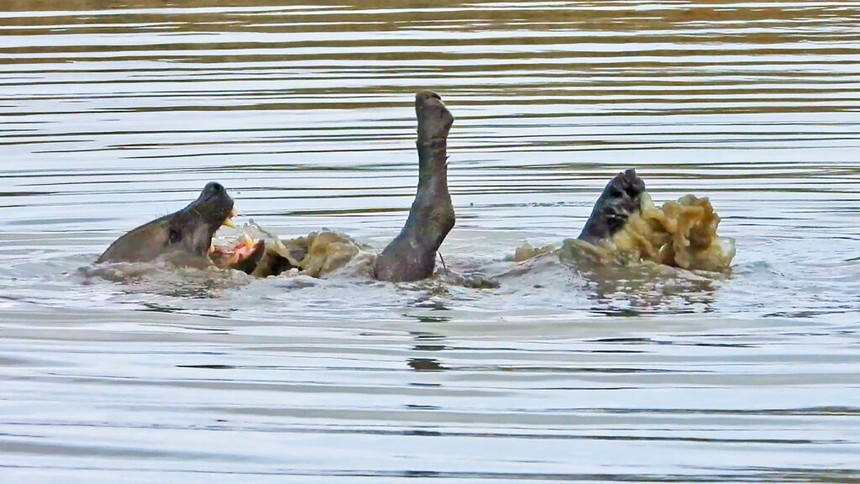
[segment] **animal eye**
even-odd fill
[[[174,229],[170,229],[169,231],[168,238],[168,244],[174,244],[180,241],[181,239],[181,233],[178,231]]]

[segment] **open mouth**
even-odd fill
[[[243,230],[240,234],[232,237],[228,237],[223,243],[217,243],[214,238],[209,246],[209,258],[219,267],[223,269],[232,267],[250,257],[259,249],[258,245],[260,241],[251,237],[248,233]],[[235,208],[231,208],[227,215],[221,223],[222,226],[240,230],[233,219],[239,215]]]
[[[232,219],[238,215],[232,210],[225,219],[223,225],[234,229],[213,238],[208,253],[210,259],[216,267],[223,269],[234,269],[250,274],[260,267],[266,268],[262,271],[268,275],[276,275],[287,269],[300,266],[307,249],[300,246],[289,248],[275,235],[264,229],[251,219],[238,226]]]
[[[237,226],[233,220],[238,214],[238,213],[234,208],[230,210],[230,211],[223,221],[222,220],[222,225],[225,226],[232,228],[237,228]]]
[[[252,238],[247,233],[243,233],[225,245],[216,245],[214,244],[210,247],[209,254],[210,259],[219,267],[224,268],[233,266],[252,256],[259,249],[258,245],[259,241]]]

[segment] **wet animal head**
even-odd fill
[[[596,243],[609,238],[626,224],[629,217],[640,209],[641,194],[645,191],[645,184],[636,174],[635,169],[629,169],[617,175],[609,182],[595,204],[592,213],[579,238],[592,243]]]
[[[202,267],[209,265],[208,254],[213,235],[222,224],[230,224],[230,218],[234,215],[233,206],[234,202],[220,183],[211,182],[205,186],[198,198],[186,207],[174,213],[158,218],[127,233],[118,239],[98,258],[97,263],[108,262],[147,262],[159,259],[168,261],[178,265]]]

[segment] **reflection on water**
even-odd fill
[[[860,162],[860,4],[851,0],[741,3],[731,0],[667,2],[316,2],[312,5],[210,0],[5,0],[0,7],[0,361],[3,365],[0,470],[4,482],[75,481],[191,481],[391,482],[423,477],[453,482],[551,480],[850,482],[860,480],[858,316],[860,312]],[[477,290],[435,281],[397,286],[349,278],[256,280],[239,275],[152,272],[119,282],[80,273],[120,233],[187,204],[210,179],[225,183],[244,214],[287,238],[328,226],[379,248],[398,232],[410,204],[416,181],[412,92],[426,87],[439,91],[457,118],[450,143],[450,182],[459,222],[441,250],[452,270],[507,274],[500,288]],[[657,202],[692,193],[709,196],[723,218],[721,233],[737,240],[738,254],[731,272],[720,276],[635,268],[574,268],[554,260],[519,269],[504,259],[526,240],[538,247],[577,235],[608,177],[635,165]]]

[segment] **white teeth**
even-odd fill
[[[248,234],[244,233],[243,234],[244,240],[244,244],[246,248],[251,249],[255,246],[255,244],[253,240]]]
[[[223,226],[226,226],[232,228],[237,228],[236,224],[235,223],[232,219],[238,215],[238,213],[235,208],[232,208],[222,223]]]

